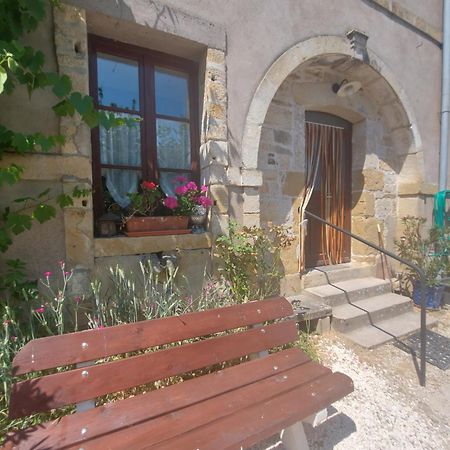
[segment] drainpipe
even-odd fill
[[[439,171],[439,191],[446,190],[447,188],[448,160],[449,128],[450,100],[450,0],[443,0],[443,47],[442,52],[443,56],[442,69],[442,86],[441,109],[441,125],[440,148]]]

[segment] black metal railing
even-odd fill
[[[372,248],[390,257],[411,268],[419,274],[421,286],[420,327],[420,358],[419,381],[421,386],[425,386],[426,378],[426,316],[425,277],[425,273],[420,267],[401,257],[377,245],[338,226],[333,224],[322,218],[310,212],[305,211],[305,216],[318,221]]]

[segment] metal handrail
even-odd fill
[[[421,344],[420,353],[420,366],[419,381],[421,386],[425,386],[426,378],[426,309],[425,286],[425,272],[420,267],[401,257],[377,245],[370,242],[365,239],[350,232],[338,226],[333,224],[322,218],[308,211],[305,211],[305,216],[309,217],[323,223],[332,228],[380,252],[385,254],[390,257],[411,268],[417,272],[420,278],[421,284],[421,307],[420,315],[421,313],[420,340]]]

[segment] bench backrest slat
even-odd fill
[[[244,356],[297,340],[297,329],[295,320],[287,321],[199,341],[141,355],[84,368],[62,372],[16,383],[13,387],[11,394],[10,417],[14,418],[94,398],[109,393],[125,390],[129,388],[180,374]]]
[[[274,297],[262,301],[254,302],[217,309],[177,316],[111,327],[37,339],[30,342],[15,356],[13,363],[13,374],[18,375],[102,358],[123,353],[134,351],[197,337],[286,317],[293,314],[292,307],[288,301],[281,297]]]
[[[119,429],[130,429],[127,427],[167,414],[175,409],[179,409],[238,388],[246,384],[254,383],[271,376],[276,372],[281,373],[292,368],[304,365],[310,361],[307,355],[293,348],[281,353],[277,352],[270,357],[255,360],[226,369],[226,376],[217,376],[217,372],[189,380],[189,390],[184,383],[178,383],[170,387],[170,396],[167,389],[161,389],[121,401],[120,410],[109,404],[99,408],[95,408],[81,414],[73,414],[63,417],[57,422],[53,421],[42,425],[30,436],[24,431],[22,435],[29,448],[37,448],[41,442],[45,442],[47,449],[58,449],[81,443],[85,438],[79,431],[84,427],[89,426],[89,439],[110,434]],[[77,449],[87,446],[79,445]]]

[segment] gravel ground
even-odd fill
[[[427,363],[427,386],[423,388],[419,386],[411,356],[390,344],[368,351],[353,345],[337,335],[331,333],[324,336],[315,337],[322,362],[335,371],[340,371],[350,376],[354,380],[355,391],[329,408],[329,419],[315,428],[305,424],[305,429],[311,450],[386,450],[391,449],[450,450],[450,370],[443,371]],[[441,322],[435,331],[450,337],[450,308],[434,313]],[[283,446],[276,438],[256,447],[261,448],[282,450]]]

